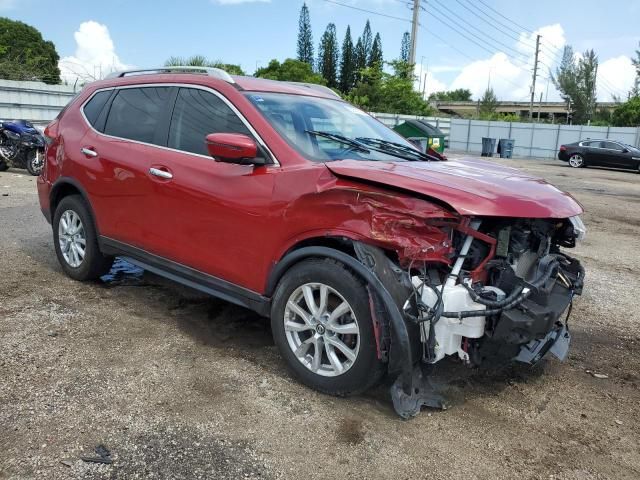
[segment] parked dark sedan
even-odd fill
[[[636,147],[616,141],[587,139],[582,141],[559,146],[558,159],[568,162],[571,167],[577,168],[589,166],[599,166],[617,168],[633,169],[640,172],[640,150]]]

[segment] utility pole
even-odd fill
[[[538,62],[540,43],[541,35],[537,35],[536,43],[535,56],[532,81],[530,102],[529,117],[530,122],[533,117],[533,107],[535,92],[536,77],[537,77]]]
[[[540,92],[540,98],[538,107],[537,118],[537,123],[539,123],[540,122],[541,110],[543,96],[543,92]]]
[[[419,23],[418,22],[419,20],[420,0],[413,0],[413,12],[412,25],[410,50],[409,63],[415,65],[416,57],[417,35]]]

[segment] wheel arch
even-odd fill
[[[80,195],[83,199],[89,211],[97,234],[99,235],[99,232],[94,211],[86,191],[80,183],[74,179],[66,177],[62,177],[53,184],[49,198],[50,198],[50,211],[51,219],[54,218],[56,209],[62,199],[71,195]]]

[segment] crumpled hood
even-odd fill
[[[529,218],[565,218],[581,214],[583,210],[579,203],[570,195],[539,178],[529,176],[516,169],[477,159],[461,159],[452,161],[436,162],[387,162],[348,160],[335,161],[326,163],[327,168],[337,176],[369,181],[414,192],[438,199],[448,204],[460,214],[476,216],[495,216]]]

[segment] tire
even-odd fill
[[[33,176],[37,176],[41,173],[44,166],[44,152],[42,152],[37,149],[32,149],[25,153],[25,163],[27,171]]]
[[[66,274],[73,279],[81,281],[97,279],[109,271],[113,262],[113,258],[103,255],[99,249],[96,231],[92,217],[83,198],[78,195],[71,195],[63,198],[57,206],[52,224],[53,228],[54,246],[58,260]],[[84,243],[84,254],[80,255],[79,249],[82,249],[82,239]],[[65,233],[65,224],[67,228]]]
[[[277,287],[273,300],[271,314],[271,326],[274,340],[292,372],[304,384],[323,393],[339,396],[358,394],[365,391],[380,381],[386,371],[386,366],[378,357],[368,293],[363,282],[342,264],[328,259],[310,259],[294,265],[284,276]],[[313,292],[313,305],[317,309],[314,317],[305,296],[309,291]],[[325,308],[322,312],[322,292],[324,287],[326,294]],[[307,321],[300,314],[300,308],[307,315]],[[339,316],[334,320],[330,319],[333,312]],[[319,344],[319,356],[314,355]],[[342,371],[335,366],[342,365]],[[296,346],[299,354],[294,353]],[[350,352],[348,356],[345,346]]]
[[[0,161],[0,172],[7,171],[9,168],[8,164],[4,161]]]
[[[570,156],[570,157],[568,161],[569,165],[573,168],[580,168],[585,167],[585,164],[583,156],[579,154],[575,153]]]

